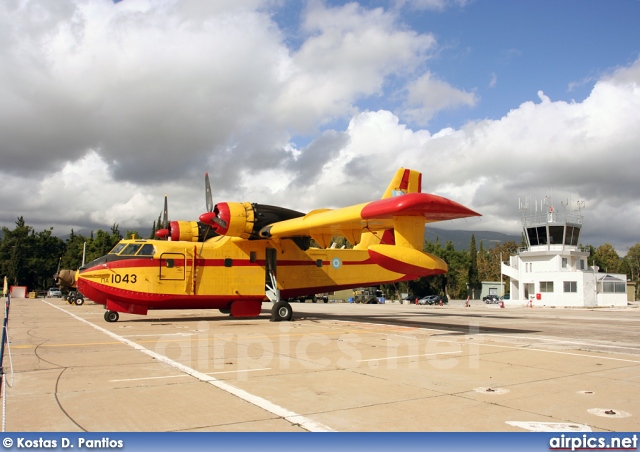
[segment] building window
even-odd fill
[[[549,244],[563,244],[564,226],[549,226]]]
[[[584,270],[585,268],[585,261],[582,259],[581,259],[578,266],[579,270]]]
[[[626,291],[626,286],[624,282],[603,282],[603,292],[606,293],[625,293]]]
[[[576,293],[577,291],[577,282],[575,281],[566,281],[563,283],[564,287],[564,292],[567,293]]]
[[[540,291],[541,293],[548,292],[554,292],[553,283],[553,281],[541,281],[540,284]]]
[[[562,258],[562,268],[567,268],[568,262],[567,258]]]

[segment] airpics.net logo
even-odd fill
[[[612,437],[594,436],[584,434],[581,436],[567,436],[563,435],[551,438],[549,442],[549,450],[569,450],[573,451],[580,450],[619,450],[630,451],[637,450],[637,435]]]
[[[213,371],[229,371],[229,366],[235,367],[238,380],[245,380],[252,370],[289,369],[297,365],[310,370],[321,370],[334,366],[351,369],[357,368],[418,369],[422,362],[437,370],[449,370],[461,364],[473,369],[479,368],[479,345],[482,340],[477,323],[470,322],[468,328],[469,341],[411,333],[407,331],[390,331],[384,326],[372,327],[371,331],[360,331],[330,330],[312,333],[298,333],[287,321],[278,324],[278,331],[271,335],[252,333],[220,333],[210,329],[208,322],[200,321],[192,334],[168,334],[159,336],[154,348],[155,353],[204,372]]]

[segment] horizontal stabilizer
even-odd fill
[[[424,193],[409,193],[405,195],[382,199],[368,203],[362,210],[361,215],[362,219],[387,219],[396,216],[423,216],[426,222],[432,222],[450,220],[474,216],[481,216],[478,213],[458,203],[436,195]]]

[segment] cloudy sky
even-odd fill
[[[215,201],[252,201],[307,211],[317,208],[335,208],[379,198],[397,168],[406,167],[423,171],[423,191],[448,197],[482,213],[483,217],[436,225],[446,228],[521,233],[519,202],[528,199],[530,208],[548,196],[555,205],[584,203],[583,244],[612,243],[621,255],[640,239],[640,31],[640,1],[552,0],[377,0],[350,2],[327,0],[121,0],[1,0],[0,17],[0,225],[13,228],[19,215],[38,231],[52,227],[58,236],[82,229],[106,229],[118,222],[121,230],[150,227],[162,209],[163,195],[168,194],[170,219],[195,219],[205,211],[204,172],[210,173]]]

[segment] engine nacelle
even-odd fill
[[[168,239],[173,241],[202,242],[217,235],[209,226],[200,222],[190,221],[171,221],[168,228],[158,230],[155,234],[159,239]]]
[[[169,231],[170,229],[170,241],[180,241],[195,242],[199,241],[199,232],[198,223],[194,221],[171,221]]]
[[[244,238],[246,239],[251,237],[254,229],[255,221],[255,211],[253,205],[247,202],[243,203],[225,202],[216,204],[212,212],[204,214],[200,216],[200,221],[211,226],[217,234]]]
[[[212,212],[202,214],[199,218],[201,222],[210,226],[217,234],[236,237],[240,237],[246,239],[260,239],[259,230],[272,223],[299,217],[304,216],[304,213],[299,212],[275,206],[261,205],[247,202],[242,203],[224,202],[216,204]]]

